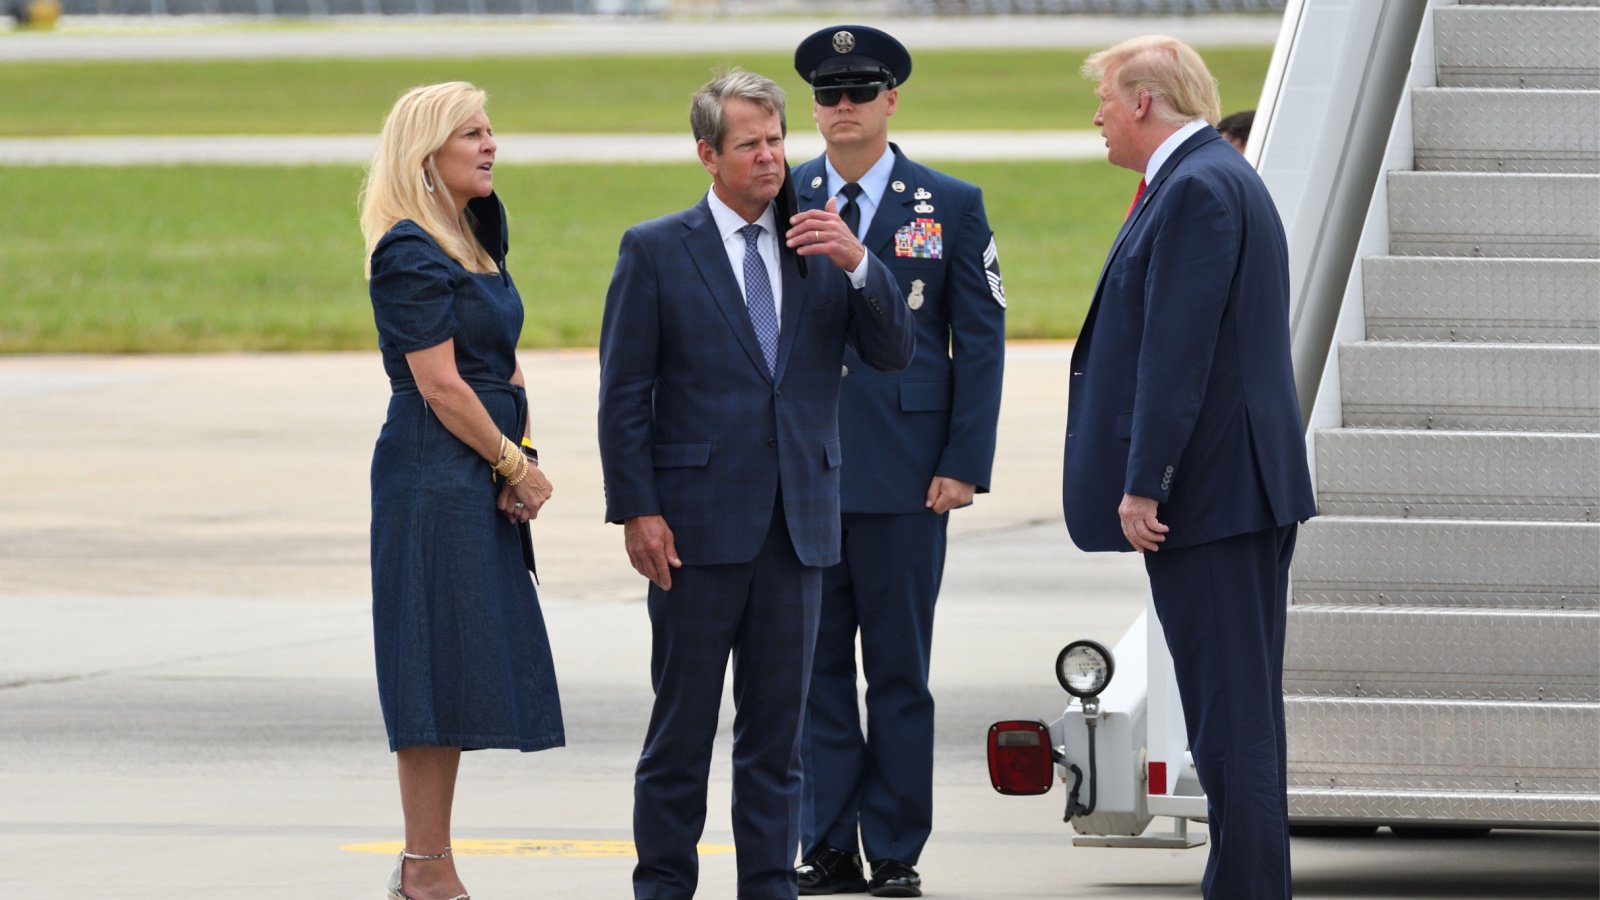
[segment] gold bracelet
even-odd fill
[[[522,456],[521,449],[502,434],[499,458],[492,466],[494,473],[502,477],[508,476],[517,470],[517,459]]]
[[[522,459],[520,467],[513,475],[506,478],[506,484],[510,486],[515,486],[521,483],[525,478],[530,467],[529,461],[518,452],[518,456]]]

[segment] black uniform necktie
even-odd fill
[[[859,238],[859,230],[861,215],[859,200],[863,190],[859,184],[853,182],[845,184],[839,192],[847,201],[847,205],[839,213],[843,221],[853,234]]]

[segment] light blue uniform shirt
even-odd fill
[[[858,240],[867,233],[886,189],[894,166],[894,155],[892,150],[886,148],[883,154],[857,183],[864,190],[856,202],[860,203],[861,212],[857,233]],[[840,190],[847,183],[834,168],[830,160],[825,155],[824,160],[829,195],[838,198],[840,213],[846,204],[845,198],[840,195]]]

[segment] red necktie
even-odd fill
[[[1146,188],[1146,182],[1142,177],[1136,192],[1125,216],[1125,219],[1130,216],[1137,207],[1140,200]]]

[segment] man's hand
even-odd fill
[[[867,251],[837,214],[837,198],[830,198],[824,210],[805,210],[792,217],[786,237],[787,245],[802,256],[824,255],[843,271],[852,272],[862,261]]]
[[[1142,553],[1158,551],[1160,543],[1164,541],[1169,528],[1157,519],[1158,502],[1152,499],[1125,494],[1118,510],[1123,533],[1134,549]]]
[[[664,591],[671,590],[671,568],[680,568],[683,564],[676,553],[673,533],[661,515],[650,515],[626,519],[624,525],[625,545],[631,563],[636,570]]]
[[[934,476],[926,493],[925,506],[935,514],[943,514],[952,509],[970,504],[975,494],[975,485],[952,478],[941,476]]]

